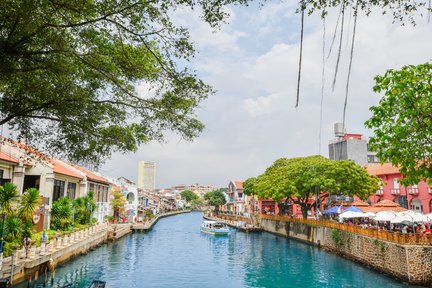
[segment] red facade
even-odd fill
[[[394,167],[389,163],[382,164],[374,163],[372,164],[367,164],[366,167],[369,173],[378,177],[381,179],[381,188],[374,195],[369,198],[373,204],[384,199],[390,200],[400,204],[402,207],[427,214],[432,212],[432,191],[430,186],[426,182],[422,181],[416,185],[404,187],[397,181],[403,178],[398,168]]]

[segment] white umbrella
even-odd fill
[[[344,212],[339,215],[339,218],[357,218],[366,217],[363,215],[365,214],[361,212],[347,211],[348,212]]]
[[[381,211],[377,213],[376,214],[376,215],[373,219],[376,221],[390,221],[396,217],[398,215],[395,212],[391,211]]]
[[[406,214],[400,213],[402,214],[399,214],[389,221],[392,223],[405,223],[403,224],[409,223],[413,223],[413,218],[407,214]]]
[[[410,222],[428,222],[429,220],[429,219],[426,215],[410,210],[402,212],[399,214],[402,215],[409,217],[407,218],[410,218]]]
[[[363,214],[364,216],[362,217],[369,218],[373,218],[377,215],[375,213],[371,212],[367,212]]]

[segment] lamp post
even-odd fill
[[[72,223],[71,232],[74,233],[74,214],[75,210],[74,212],[74,206],[72,202],[70,205],[70,206],[72,210]]]
[[[87,205],[90,210],[90,220],[89,218],[90,222],[90,232],[92,229],[92,207],[91,203],[87,203]]]
[[[1,215],[2,221],[1,231],[0,238],[0,277],[3,277],[2,268],[3,257],[3,253],[4,239],[3,241],[4,233],[4,229],[6,214],[4,211]]]
[[[46,229],[48,213],[49,213],[48,208],[44,205],[46,204],[42,204],[41,206],[41,210],[44,216],[43,228],[43,232],[41,242],[42,250],[45,254],[46,251],[46,247],[47,237]]]

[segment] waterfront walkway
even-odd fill
[[[84,253],[93,247],[105,241],[109,225],[106,223],[101,223],[88,228],[65,235],[56,239],[50,239],[46,245],[37,247],[31,247],[27,256],[24,248],[21,249],[14,252],[13,256],[7,257],[3,259],[2,272],[2,277],[11,279],[11,282],[19,282],[25,279],[28,271],[32,272],[41,270],[39,268],[43,266],[50,270],[54,269],[58,264],[80,253]]]

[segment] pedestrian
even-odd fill
[[[26,236],[23,241],[23,243],[26,253],[26,258],[28,258],[29,251],[31,243],[31,239],[27,236]]]

